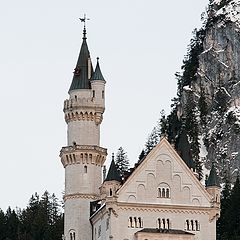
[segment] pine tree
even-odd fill
[[[139,159],[140,162],[146,155],[144,150],[142,150],[140,154],[138,159]]]
[[[163,110],[160,112],[161,116],[159,122],[160,129],[159,133],[160,131],[161,136],[167,136],[168,126],[167,120],[166,118],[165,111]]]
[[[191,149],[193,160],[195,164],[196,172],[198,173],[199,179],[202,179],[203,174],[202,171],[202,164],[199,156],[200,150],[200,145],[198,135],[199,137],[199,130],[198,123],[197,119],[196,106],[193,95],[193,92],[189,92],[187,96],[187,101],[186,108],[185,113],[186,111],[186,124],[185,124],[187,132],[189,136],[189,138]]]
[[[200,96],[198,104],[199,109],[200,113],[200,120],[201,126],[206,126],[207,121],[208,107],[206,100],[206,98],[205,93],[202,87],[201,86]]]
[[[231,185],[228,172],[225,172],[223,180],[224,184],[221,194],[221,210],[220,217],[217,222],[217,240],[222,240],[226,239],[227,235],[225,235],[227,222],[228,222],[227,216],[227,212],[230,206],[230,201]]]
[[[156,127],[154,127],[152,131],[148,137],[148,138],[145,144],[145,153],[146,155],[158,144],[160,139],[160,135],[159,130],[157,125]]]
[[[117,168],[121,177],[123,178],[125,174],[125,172],[127,172],[129,168],[129,160],[127,154],[122,147],[119,147],[119,148],[116,155],[115,162]]]
[[[227,226],[226,230],[228,238],[230,240],[236,240],[240,239],[240,209],[239,205],[240,201],[240,186],[239,177],[238,177],[231,192],[229,202],[229,207],[227,210],[226,215],[226,219],[227,223],[226,226]]]
[[[5,215],[4,213],[0,208],[0,240],[4,240],[6,238],[7,234],[7,220]]]

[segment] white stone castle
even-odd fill
[[[183,160],[185,148],[183,144],[182,159],[165,138],[143,159],[136,165],[127,178],[121,180],[113,159],[106,178],[101,177],[108,149],[100,147],[100,126],[105,108],[105,82],[98,61],[94,72],[86,40],[86,30],[84,26],[82,45],[69,92],[69,99],[64,101],[64,110],[65,118],[68,128],[67,132],[68,146],[62,148],[60,155],[62,163],[65,169],[65,192],[64,199],[65,205],[64,228],[64,240],[166,240],[170,239],[203,240],[216,240],[216,221],[219,215],[220,199],[220,188],[215,169],[212,167],[206,186],[202,185],[190,168],[189,162]]]

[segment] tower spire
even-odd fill
[[[81,22],[85,23],[84,24],[83,33],[83,39],[79,55],[76,66],[74,70],[74,74],[72,82],[69,91],[80,89],[90,89],[90,79],[92,75],[93,71],[92,63],[91,62],[90,53],[88,49],[86,33],[86,20],[90,20],[91,19],[87,18],[85,13],[83,18],[79,18]]]

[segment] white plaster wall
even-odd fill
[[[73,164],[75,165],[70,165],[66,166],[65,171],[65,194],[73,194],[77,193],[88,194],[99,194],[99,188],[101,184],[102,178],[102,170],[101,166],[97,166],[93,164]],[[84,166],[87,166],[87,173],[84,173]]]
[[[100,214],[97,220],[96,221],[95,223],[94,221],[93,228],[93,240],[109,240],[110,226],[110,221],[109,224],[109,228],[107,228],[107,218],[109,218],[108,214],[106,213],[104,214]],[[101,235],[99,236],[98,234],[99,226],[101,226]]]
[[[78,198],[74,199],[69,199],[65,201],[64,214],[65,223],[64,224],[64,232],[66,240],[70,240],[70,236],[69,232],[70,230],[74,230],[76,234],[76,240],[91,240],[92,232],[92,228],[89,220],[90,214],[90,207],[89,200],[87,199],[83,199]]]
[[[86,145],[99,146],[100,142],[100,125],[96,125],[94,121],[72,121],[68,123],[68,130],[67,134],[68,140],[68,144],[69,146],[73,145],[73,142],[76,142],[76,144],[81,145]]]
[[[112,231],[113,239],[123,240],[127,239],[131,240],[134,239],[134,234],[142,229],[142,228],[128,228],[128,221],[129,217],[141,217],[143,220],[143,228],[151,228],[157,228],[157,219],[160,218],[170,219],[170,226],[172,229],[176,229],[180,230],[187,231],[185,227],[185,222],[188,218],[188,220],[198,220],[200,223],[200,231],[188,231],[191,233],[195,234],[194,240],[216,240],[215,227],[215,221],[209,223],[209,216],[206,214],[187,213],[175,212],[168,212],[164,211],[150,210],[145,209],[143,210],[119,210],[117,219],[114,215],[110,216],[113,218],[112,223],[113,221],[116,227],[112,226]]]

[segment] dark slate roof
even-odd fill
[[[215,168],[215,164],[213,162],[212,167],[210,171],[210,174],[208,178],[206,183],[206,187],[208,187],[215,186],[220,187],[220,181]]]
[[[195,165],[193,160],[192,157],[190,145],[185,127],[183,125],[183,128],[179,135],[179,136],[176,143],[176,149],[178,153],[180,156],[188,166],[191,169],[195,169]]]
[[[91,78],[92,82],[94,80],[100,80],[105,81],[105,80],[102,74],[99,64],[99,58],[97,58],[97,64],[94,72]]]
[[[188,232],[182,231],[184,230],[170,229],[166,229],[150,228],[145,228],[137,232],[151,233],[155,233],[168,234],[174,234],[189,235],[195,235],[193,234]]]
[[[76,66],[74,70],[74,74],[73,78],[69,91],[77,89],[90,89],[90,82],[88,76],[88,71],[89,67],[88,67],[90,56],[86,39],[86,30],[84,27],[83,34],[83,40],[80,51],[78,59]],[[93,71],[92,65],[92,63],[90,67],[91,69],[91,75]]]
[[[115,180],[119,182],[121,182],[122,181],[119,173],[115,164],[114,158],[112,158],[112,160],[107,176],[105,180],[103,181],[108,181]]]

